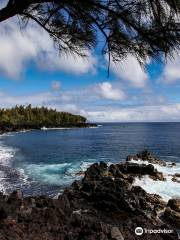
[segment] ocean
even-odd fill
[[[140,185],[147,191],[151,193],[155,193],[159,194],[166,200],[174,196],[180,195],[179,187],[179,183],[172,182],[169,174],[180,173],[180,123],[102,123],[96,128],[86,128],[39,130],[6,134],[0,136],[0,191],[8,193],[16,189],[21,189],[25,195],[47,195],[51,197],[55,197],[62,192],[64,188],[68,186],[76,179],[82,179],[82,171],[95,162],[104,161],[108,163],[118,163],[126,160],[127,155],[134,154],[144,149],[148,149],[152,153],[159,158],[169,162],[175,162],[176,166],[172,168],[168,167],[158,169],[163,172],[167,178],[167,182],[155,182],[147,177],[137,180],[135,184]]]

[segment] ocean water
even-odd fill
[[[180,184],[173,183],[168,175],[172,173],[179,173],[180,169],[180,123],[105,123],[96,128],[76,129],[54,129],[45,131],[41,130],[6,134],[0,137],[0,191],[9,192],[15,189],[21,189],[25,195],[47,195],[53,197],[62,192],[65,187],[72,183],[76,179],[82,178],[81,172],[85,170],[89,165],[95,162],[104,161],[108,163],[117,163],[125,160],[127,155],[136,153],[144,149],[147,149],[160,158],[168,162],[175,162],[178,164],[173,168],[167,168],[161,169],[167,176],[169,181],[165,182],[164,184],[157,182],[154,185],[148,177],[136,181],[135,185],[140,185],[146,190],[151,193],[159,193],[163,198],[167,200],[175,195],[180,195],[178,191]]]

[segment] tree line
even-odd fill
[[[38,129],[44,126],[47,127],[73,126],[80,126],[86,124],[86,118],[82,116],[78,115],[76,115],[66,112],[58,112],[57,110],[44,107],[32,107],[31,105],[25,106],[20,105],[22,106],[16,106],[12,108],[8,109],[0,109],[0,126],[1,130],[8,127],[18,129],[22,128],[26,129],[29,128],[33,128]]]

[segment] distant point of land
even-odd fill
[[[59,112],[55,109],[51,109],[44,107],[32,107],[31,105],[25,106],[20,105],[22,106],[16,106],[12,108],[6,108],[0,109],[0,133],[3,133],[12,131],[16,131],[36,129],[40,129],[44,127],[47,128],[54,128],[67,127],[65,128],[77,127],[81,128],[82,127],[88,127],[95,126],[95,124],[93,124],[87,123],[87,119],[85,117],[78,115],[73,114],[66,112]]]

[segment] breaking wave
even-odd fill
[[[12,158],[13,158],[17,150],[15,149],[4,145],[2,141],[0,141],[0,191],[2,192],[6,192],[8,179],[11,178],[16,175],[16,172],[12,170],[11,169],[10,167]],[[0,137],[0,138],[1,139],[3,136]]]
[[[62,163],[52,164],[48,163],[36,164],[32,164],[25,166],[25,170],[27,174],[33,178],[35,180],[45,183],[60,186],[65,186],[70,184],[75,180],[79,179],[83,176],[83,172],[93,163],[91,162],[86,162],[76,163],[70,162],[72,163]]]
[[[180,172],[180,163],[176,163],[174,166],[169,162],[168,161],[166,166],[161,166],[157,164],[152,164],[158,171],[163,173],[163,174],[166,179],[166,181],[155,181],[150,178],[148,177],[150,176],[145,176],[141,178],[136,178],[134,185],[139,186],[140,186],[146,191],[149,193],[157,194],[161,196],[163,199],[163,200],[167,201],[172,198],[177,197],[175,198],[180,198],[180,191],[179,193],[180,183],[178,182],[176,182],[172,181],[173,175],[175,174],[179,174]],[[131,161],[131,162],[143,164],[149,164],[149,162],[148,161],[144,161],[138,160],[140,161],[134,160]],[[178,177],[177,176],[177,180],[180,181],[180,178]]]

